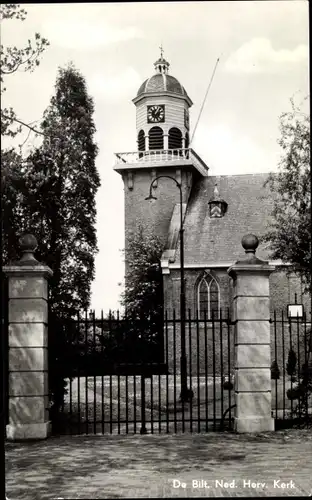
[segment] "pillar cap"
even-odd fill
[[[38,242],[36,238],[33,234],[27,233],[19,238],[19,243],[20,249],[23,254],[20,260],[14,263],[16,265],[41,265],[35,257],[34,253],[38,246]]]
[[[244,235],[241,242],[246,254],[245,258],[238,260],[227,270],[228,274],[232,277],[236,277],[236,270],[243,271],[259,271],[272,272],[275,268],[275,266],[269,265],[268,261],[261,260],[255,256],[256,250],[259,245],[259,240],[257,236],[253,234],[249,233]]]
[[[244,248],[246,256],[243,259],[236,261],[235,265],[236,264],[253,264],[253,265],[257,264],[264,265],[268,264],[268,261],[264,261],[256,257],[255,253],[259,245],[259,240],[256,235],[249,233],[245,235],[244,235],[241,241],[242,247]]]
[[[244,235],[241,241],[241,243],[244,249],[245,249],[245,253],[251,253],[255,254],[255,252],[259,244],[259,241],[256,235],[252,234],[248,234]]]
[[[20,275],[21,273],[27,275],[31,274],[35,271],[37,273],[42,273],[46,276],[51,276],[53,273],[51,269],[43,263],[40,262],[35,258],[34,253],[38,246],[38,242],[36,238],[33,234],[27,233],[19,237],[19,244],[22,255],[21,259],[17,261],[12,262],[8,265],[3,268],[4,272],[8,275],[11,274]]]

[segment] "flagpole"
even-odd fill
[[[219,62],[220,58],[218,58],[215,65],[212,76],[209,83],[204,99],[200,110],[198,118],[196,124],[194,128],[193,134],[190,142],[190,146],[192,144],[197,127],[199,121],[203,110],[204,106],[206,100],[212,83],[216,70],[217,66]]]

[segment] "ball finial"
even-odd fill
[[[37,262],[34,256],[34,253],[38,245],[38,241],[34,235],[28,233],[21,236],[19,240],[19,244],[21,251],[23,254],[21,259],[20,262],[33,261],[34,263]]]
[[[257,248],[259,244],[259,241],[256,235],[252,234],[247,234],[243,236],[241,243],[246,253],[250,253],[255,254]]]
[[[31,234],[26,234],[22,236],[21,236],[19,240],[19,242],[20,248],[22,252],[34,252],[36,249],[38,245],[38,244],[37,240],[35,236]]]

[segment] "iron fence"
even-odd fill
[[[4,436],[5,434],[5,427],[8,422],[8,378],[9,380],[8,373],[8,280],[6,276],[2,274],[1,278],[1,339],[0,343],[1,353],[1,406],[0,410],[1,420],[1,429],[4,428]]]
[[[272,413],[276,423],[276,428],[284,427],[292,425],[306,425],[311,423],[312,415],[312,344],[311,321],[311,313],[305,314],[301,317],[292,318],[287,316],[283,311],[279,314],[275,311],[271,320],[271,332],[272,336],[271,351],[272,364],[271,368],[272,388]]]

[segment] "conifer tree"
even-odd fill
[[[25,221],[23,209],[23,195],[25,191],[25,175],[23,161],[22,157],[12,148],[1,152],[1,212],[2,246],[2,263],[6,264],[10,261],[17,260],[19,255],[18,242],[18,236],[25,226]]]
[[[291,346],[288,354],[288,358],[286,367],[287,373],[290,377],[293,377],[294,376],[296,371],[297,357],[295,352]]]
[[[37,254],[38,259],[50,266],[53,271],[53,276],[50,281],[50,303],[52,311],[72,318],[77,311],[89,307],[92,280],[94,276],[94,258],[97,251],[97,242],[95,226],[96,218],[95,195],[100,185],[100,181],[95,162],[98,150],[94,140],[95,128],[93,117],[94,106],[92,99],[88,94],[85,79],[71,63],[68,67],[59,69],[55,87],[55,94],[44,114],[40,129],[44,134],[42,145],[33,151],[28,159],[26,185],[26,193],[24,201],[25,215],[28,225],[27,229],[36,235],[39,243]]]

